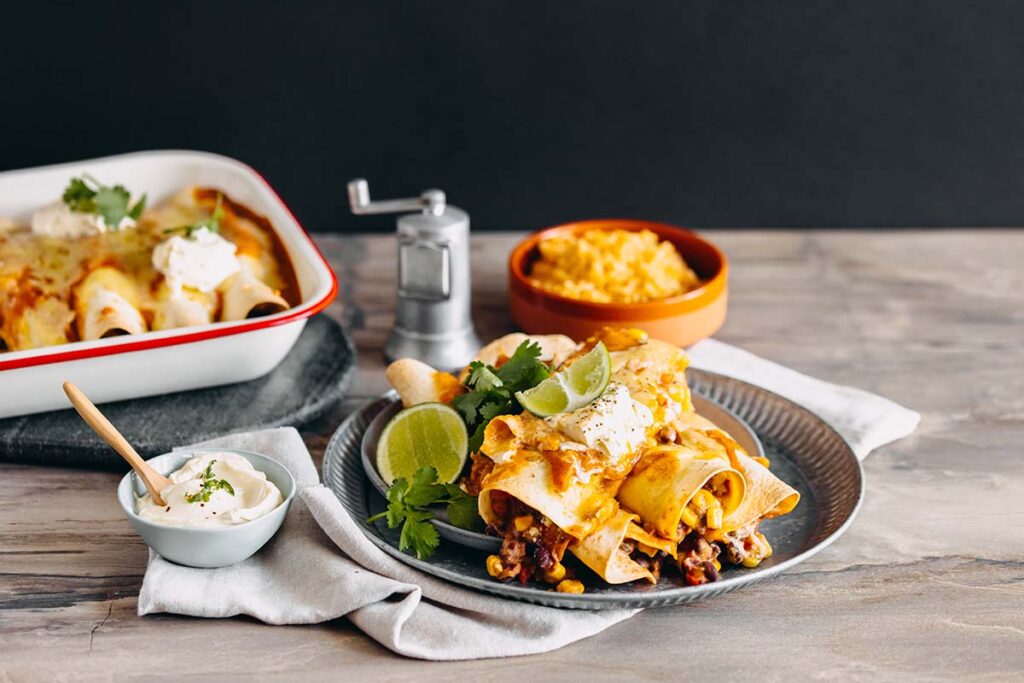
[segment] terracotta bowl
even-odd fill
[[[509,258],[509,296],[512,316],[523,331],[532,334],[562,333],[579,341],[605,326],[625,326],[643,329],[653,337],[682,346],[688,346],[715,333],[726,319],[728,263],[724,253],[694,232],[667,224],[640,220],[600,219],[568,223],[544,229],[529,236],[514,249]],[[577,234],[594,228],[601,229],[649,230],[673,244],[702,282],[699,287],[685,294],[652,302],[632,304],[588,302],[553,294],[532,285],[527,279],[533,264],[539,257],[538,244],[540,240],[560,234]]]

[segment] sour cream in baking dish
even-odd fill
[[[201,292],[211,292],[226,279],[240,270],[242,266],[236,256],[237,246],[215,233],[204,227],[187,236],[174,235],[156,246],[153,251],[152,260],[154,268],[163,274],[173,291],[177,291],[186,286],[191,287]]]
[[[276,485],[269,481],[264,473],[257,471],[247,459],[234,453],[206,452],[193,457],[180,469],[168,476],[172,483],[160,492],[166,505],[157,506],[148,493],[139,499],[136,506],[139,517],[154,523],[182,527],[226,527],[244,523],[264,516],[279,506],[284,498]]]
[[[103,217],[95,213],[78,212],[71,209],[63,201],[58,201],[34,213],[31,220],[31,228],[33,233],[56,238],[76,238],[104,233],[112,227],[107,225]],[[113,229],[120,230],[136,227],[136,221],[126,215]]]

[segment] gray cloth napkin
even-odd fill
[[[164,612],[206,617],[224,617],[246,614],[271,624],[309,624],[345,617],[384,646],[400,654],[423,659],[448,660],[512,656],[550,651],[594,634],[636,613],[630,610],[586,612],[548,608],[509,601],[463,589],[425,575],[387,556],[368,541],[331,491],[320,485],[316,469],[298,433],[290,427],[217,438],[194,446],[247,449],[263,453],[288,466],[300,488],[281,530],[258,554],[239,564],[221,569],[195,569],[172,564],[152,552],[137,606],[139,615]],[[917,414],[874,394],[817,380],[718,342],[701,342],[690,351],[695,366],[744,379],[799,402],[835,426],[862,458],[874,448],[911,433],[920,418]]]

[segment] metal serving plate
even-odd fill
[[[391,400],[370,422],[361,439],[361,460],[364,471],[370,482],[380,494],[385,495],[389,488],[380,475],[376,465],[376,452],[380,436],[388,422],[402,409],[396,392],[390,391],[382,398]],[[735,414],[713,401],[700,395],[693,395],[693,402],[696,412],[714,423],[730,435],[751,455],[765,456],[763,447],[754,430]],[[482,533],[464,529],[450,524],[444,509],[440,508],[435,511],[437,519],[431,520],[441,538],[470,547],[495,553],[500,549],[501,539]]]
[[[587,585],[587,592],[579,595],[562,594],[536,586],[497,582],[487,575],[484,564],[487,552],[444,541],[429,561],[422,561],[398,550],[398,530],[389,530],[383,521],[368,525],[364,520],[384,509],[387,503],[369,480],[362,465],[362,439],[374,417],[394,402],[391,396],[376,400],[350,416],[340,427],[328,445],[323,462],[323,478],[370,540],[386,553],[422,571],[460,585],[509,598],[554,607],[585,609],[640,608],[679,604],[714,596],[772,577],[824,549],[848,528],[861,504],[864,488],[861,465],[842,437],[813,413],[771,392],[732,378],[692,369],[687,372],[693,393],[716,402],[751,426],[760,440],[774,472],[801,493],[801,502],[791,514],[765,522],[761,527],[774,549],[773,556],[754,569],[723,566],[720,581],[700,586],[683,586],[677,577],[665,576],[655,586],[636,584],[608,585],[580,563],[576,563],[578,577]]]

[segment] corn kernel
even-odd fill
[[[602,521],[609,519],[614,515],[618,508],[618,503],[613,499],[609,499],[599,508],[596,518],[597,520]]]
[[[754,568],[758,566],[761,562],[763,558],[761,558],[755,555],[753,555],[743,559],[741,565],[747,568]]]
[[[584,585],[578,580],[567,579],[561,581],[556,588],[557,592],[565,593],[582,594],[584,591]]]
[[[556,563],[551,569],[546,571],[544,574],[545,579],[550,583],[557,583],[565,577],[566,569],[564,565],[560,563]]]
[[[699,524],[699,519],[696,513],[688,506],[687,506],[682,509],[681,518],[682,522],[688,527],[692,529],[697,527]]]
[[[498,577],[504,569],[501,559],[496,555],[489,555],[485,563],[488,574],[493,577]]]
[[[534,519],[532,515],[528,514],[514,518],[514,526],[517,532],[523,532],[530,528],[534,524]]]
[[[717,529],[721,528],[723,521],[723,514],[721,506],[715,506],[707,511],[707,526],[712,529]]]

